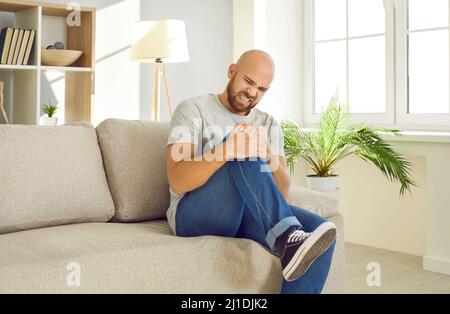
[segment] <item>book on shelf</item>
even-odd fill
[[[24,60],[26,49],[27,44],[28,46],[28,42],[30,34],[30,30],[25,30],[21,46],[19,53],[18,60],[16,64],[18,65],[22,65]]]
[[[35,30],[31,30],[30,36],[29,39],[27,46],[25,55],[23,63],[23,65],[28,65],[30,56],[31,55],[31,51],[33,46],[36,33],[36,31]]]
[[[18,57],[20,49],[21,44],[23,39],[24,31],[23,29],[19,29],[19,33],[17,43],[14,54],[13,58],[13,62],[11,64],[15,65],[16,64],[17,64]]]
[[[16,48],[19,31],[18,29],[14,29],[14,30],[10,47],[7,62],[7,64],[12,64],[15,48]]]
[[[0,63],[10,65],[28,65],[36,35],[36,31],[31,29],[19,29],[8,27],[6,27],[1,30],[0,35]]]
[[[0,37],[0,50],[1,58],[0,63],[3,64],[7,64],[9,51],[10,49],[13,32],[13,28],[7,27],[6,27],[1,30]]]

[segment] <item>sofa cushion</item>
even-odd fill
[[[325,218],[329,218],[334,216],[338,214],[338,201],[334,198],[326,194],[310,189],[301,186],[295,185],[291,185],[289,192],[289,202],[290,204],[301,208],[310,210],[316,214]]]
[[[165,218],[170,199],[169,188],[166,171],[166,146],[169,130],[169,123],[156,123],[148,121],[132,121],[113,119],[109,119],[100,124],[97,128],[99,142],[102,152],[107,178],[116,208],[115,219],[120,222],[133,222]]]
[[[201,237],[185,238],[172,236],[166,221],[153,221],[136,224],[84,224],[64,226],[28,231],[0,236],[0,293],[237,293],[279,293],[282,280],[279,258],[269,252],[260,244],[252,240],[216,237]],[[79,286],[69,286],[67,282],[76,284],[79,273]]]
[[[0,126],[0,233],[6,233],[35,228],[82,222],[105,222],[111,219],[114,213],[114,206],[105,175],[100,151],[95,130],[91,124],[79,123],[78,124],[55,127],[43,127],[14,125],[10,126]]]

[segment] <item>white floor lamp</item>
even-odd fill
[[[164,89],[168,105],[169,115],[173,116],[173,108],[169,90],[167,74],[165,64],[168,63],[177,63],[189,61],[189,55],[185,27],[185,22],[178,20],[161,20],[157,21],[141,21],[135,24],[133,35],[133,40],[131,56],[132,60],[143,63],[154,63],[153,90],[151,113],[151,121],[160,121],[160,96],[161,76],[163,79],[164,85]]]

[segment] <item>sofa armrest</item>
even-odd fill
[[[300,186],[296,185],[292,185],[289,191],[289,204],[308,210],[327,219],[334,216],[338,213],[338,201],[334,198],[330,196],[323,193]]]

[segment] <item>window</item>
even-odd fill
[[[353,122],[364,122],[387,127],[394,127],[402,129],[450,129],[450,120],[449,9],[449,0],[305,0],[305,118],[306,126],[311,126],[320,119],[320,114],[327,106],[336,89],[339,88],[341,100],[348,102],[353,114]]]
[[[398,2],[396,10],[396,21],[399,26],[396,31],[397,43],[396,65],[397,79],[396,101],[398,108],[398,115],[397,120],[399,124],[446,130],[450,130],[450,94],[449,35],[449,0],[404,0]]]

